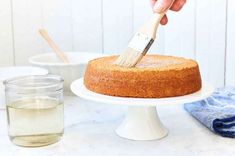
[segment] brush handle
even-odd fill
[[[147,36],[152,38],[154,40],[156,37],[157,30],[161,20],[166,13],[172,5],[174,2],[174,0],[173,0],[171,4],[167,10],[165,12],[161,13],[154,13],[148,22],[141,28],[140,28],[139,32],[140,32],[147,35]]]
[[[156,37],[157,30],[161,20],[165,14],[165,12],[160,14],[158,13],[154,13],[151,17],[149,21],[141,28],[140,32],[144,33],[145,34],[149,37],[150,37],[154,40]]]
[[[65,63],[69,63],[69,62],[66,56],[55,43],[50,37],[47,32],[47,31],[43,29],[39,29],[39,32],[40,34],[46,41],[51,48],[61,60]]]

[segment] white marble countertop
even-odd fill
[[[11,143],[7,134],[7,127],[6,114],[5,110],[0,110],[0,156],[76,156],[93,156],[91,155],[100,156],[144,156],[158,155],[171,156],[218,156],[235,156],[235,139],[223,138],[212,133],[193,118],[183,109],[182,105],[162,105],[158,107],[158,113],[164,125],[168,128],[169,132],[168,136],[160,140],[152,141],[133,141],[121,138],[116,135],[114,131],[124,117],[127,107],[125,106],[114,106],[86,101],[74,96],[65,96],[65,132],[62,140],[57,143],[48,146],[36,148],[29,148],[19,147]]]

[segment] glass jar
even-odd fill
[[[48,145],[57,142],[62,137],[64,129],[64,117],[63,94],[63,80],[60,76],[52,75],[47,75],[43,76],[31,76],[19,77],[7,80],[4,82],[5,86],[6,104],[7,111],[8,131],[9,136],[11,141],[15,144],[21,146],[33,147],[42,146]]]

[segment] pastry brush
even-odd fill
[[[114,64],[125,67],[134,67],[142,58],[147,52],[151,46],[154,41],[156,37],[156,35],[157,29],[162,18],[165,15],[166,11],[162,13],[154,13],[147,23],[141,27],[131,40],[128,45],[127,49],[115,60]]]

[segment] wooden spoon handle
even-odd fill
[[[65,63],[69,63],[69,62],[66,56],[55,43],[50,37],[45,29],[39,29],[39,32],[41,36],[45,39],[48,44],[60,59]]]

